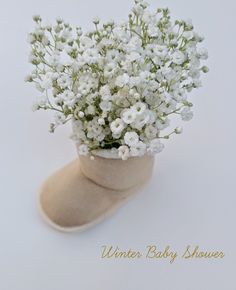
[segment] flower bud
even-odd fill
[[[33,17],[33,21],[37,22],[41,21],[41,19],[40,15],[34,15]]]
[[[58,24],[59,24],[63,23],[63,19],[61,17],[57,17],[56,20]]]
[[[33,80],[32,75],[27,75],[26,77],[25,75],[24,81],[27,82],[32,82]]]
[[[84,112],[80,111],[79,110],[78,116],[81,118],[85,117],[84,116]]]
[[[207,66],[203,66],[201,69],[203,73],[205,73],[209,72],[209,68]]]
[[[101,20],[97,17],[94,17],[93,19],[93,23],[96,25],[98,25],[100,21]]]
[[[104,125],[105,123],[104,119],[103,118],[99,118],[98,121],[99,126],[100,125]]]
[[[55,124],[51,123],[49,128],[49,132],[52,133],[54,133],[55,129]]]
[[[181,127],[176,127],[175,130],[176,135],[177,134],[181,134],[183,132],[183,128]]]

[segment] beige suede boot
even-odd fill
[[[90,156],[81,156],[76,160],[70,163],[63,168],[56,172],[46,180],[41,189],[39,197],[39,209],[42,216],[46,222],[57,230],[66,231],[82,231],[96,224],[109,216],[133,195],[141,190],[150,177],[153,169],[154,157],[147,155],[140,157],[132,157],[125,161],[112,156],[102,154],[94,155],[94,160],[91,160]]]

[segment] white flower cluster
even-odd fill
[[[71,120],[73,124],[73,139],[80,144],[79,148],[80,154],[87,154],[95,149],[115,149],[123,160],[131,156],[140,156],[148,153],[152,154],[160,152],[164,146],[160,141],[175,133],[180,134],[182,130],[178,127],[165,136],[160,132],[169,126],[169,117],[174,114],[179,114],[184,121],[190,120],[193,115],[191,109],[192,105],[187,98],[188,93],[201,86],[200,76],[201,72],[207,72],[209,68],[201,65],[201,60],[208,59],[207,51],[197,45],[204,39],[194,31],[191,21],[171,21],[168,9],[159,9],[153,13],[147,10],[147,3],[141,0],[136,0],[127,22],[116,24],[112,21],[102,24],[97,18],[93,20],[95,27],[93,31],[83,33],[80,27],[73,28],[61,19],[57,19],[55,26],[43,25],[40,16],[33,16],[36,24],[35,30],[29,34],[29,42],[31,46],[29,61],[34,65],[34,69],[30,75],[26,77],[26,81],[35,83],[40,95],[33,109],[47,109],[55,111],[54,120],[50,127],[52,132],[59,125]]]

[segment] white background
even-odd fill
[[[208,64],[211,72],[204,78],[204,87],[192,94],[195,116],[192,122],[184,124],[184,134],[167,141],[165,151],[157,156],[154,176],[146,191],[140,194],[121,209],[113,217],[87,232],[76,234],[65,234],[55,231],[42,222],[36,210],[36,197],[39,186],[46,177],[55,170],[76,157],[76,150],[69,139],[70,127],[59,129],[53,136],[47,132],[51,115],[45,112],[31,113],[31,104],[37,94],[36,90],[23,82],[24,76],[31,70],[27,62],[28,47],[25,34],[33,28],[32,15],[39,14],[48,21],[60,16],[73,24],[78,24],[87,29],[93,16],[97,15],[106,20],[112,18],[119,20],[125,19],[132,2],[127,0],[85,0],[50,1],[20,0],[0,0],[0,96],[1,100],[0,121],[0,190],[1,194],[0,209],[0,290],[88,290],[93,289],[112,290],[139,290],[146,289],[175,290],[236,290],[235,269],[236,260],[235,209],[236,202],[235,177],[235,111],[236,107],[235,82],[235,54],[236,50],[235,33],[235,0],[206,0],[150,1],[152,8],[169,6],[174,16],[181,18],[192,18],[196,30],[205,35],[210,57]],[[199,245],[202,250],[223,250],[226,255],[224,259],[214,260],[183,260],[179,258],[172,266],[168,260],[104,260],[100,258],[102,245],[116,245],[125,250],[130,248],[143,251],[148,244],[156,244],[161,251],[167,245],[181,253],[186,245]]]

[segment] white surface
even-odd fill
[[[1,201],[0,206],[0,290],[65,290],[69,289],[136,290],[150,289],[171,290],[236,290],[235,273],[236,249],[235,222],[236,218],[235,161],[235,108],[236,104],[235,87],[235,16],[236,2],[232,0],[219,1],[213,0],[188,1],[184,0],[173,1],[167,0],[151,1],[152,5],[168,6],[176,17],[192,18],[197,30],[205,35],[210,57],[209,64],[211,71],[204,81],[204,87],[193,94],[195,117],[192,122],[184,124],[184,134],[167,141],[165,151],[157,157],[154,176],[147,190],[121,209],[113,218],[90,230],[81,234],[63,234],[55,231],[44,224],[39,217],[36,208],[36,194],[41,183],[50,173],[75,157],[77,152],[69,138],[69,128],[59,129],[54,136],[47,132],[50,114],[44,113],[32,113],[30,109],[32,101],[37,92],[23,82],[24,75],[28,72],[26,34],[32,27],[31,15],[38,13],[48,20],[52,20],[59,15],[73,24],[77,23],[86,28],[94,15],[98,15],[106,19],[114,18],[118,20],[125,17],[131,4],[128,0],[85,0],[49,1],[15,0],[1,1],[0,6],[1,57],[0,74],[1,121],[0,126],[1,137],[0,150]],[[173,249],[180,251],[188,244],[193,246],[199,245],[206,250],[222,250],[227,254],[223,260],[202,260],[184,261],[180,259],[171,265],[167,260],[104,260],[100,258],[102,245],[117,245],[122,249],[134,249],[143,250],[149,244],[155,244],[163,248],[168,244]]]

